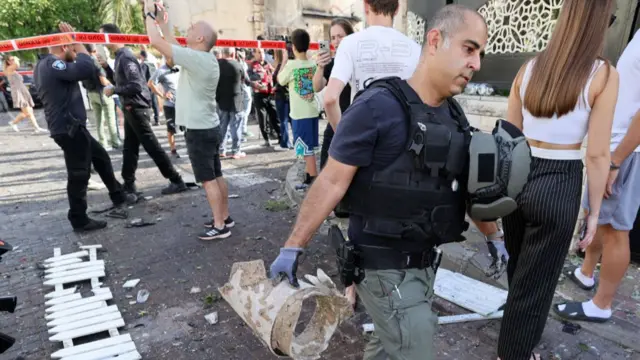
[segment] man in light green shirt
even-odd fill
[[[157,8],[153,0],[145,0],[146,27],[152,45],[167,58],[167,64],[180,66],[180,78],[178,82],[178,90],[180,94],[176,101],[176,125],[186,127],[185,139],[196,182],[202,182],[213,214],[213,220],[205,224],[205,230],[198,236],[202,240],[212,240],[226,238],[231,235],[230,228],[236,225],[229,215],[228,204],[228,186],[222,175],[219,153],[221,138],[216,100],[216,95],[220,72],[217,59],[211,52],[217,41],[216,31],[204,21],[194,23],[188,30],[185,48],[178,44],[168,23],[168,16],[162,7]],[[157,26],[162,30],[164,37],[159,33]]]
[[[297,29],[290,35],[295,59],[289,60],[286,54],[277,81],[283,86],[288,86],[290,98],[290,115],[294,136],[294,145],[297,156],[304,157],[306,164],[306,173],[304,181],[298,188],[303,189],[309,187],[318,173],[316,166],[315,148],[319,147],[319,112],[313,88],[313,79],[316,69],[316,64],[308,59],[307,54],[310,43],[310,36],[305,30]]]

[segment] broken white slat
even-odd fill
[[[87,327],[75,329],[67,332],[62,332],[50,337],[50,341],[55,342],[59,342],[71,339],[73,339],[89,335],[95,334],[115,328],[122,327],[126,324],[123,319],[120,319],[93,325]]]
[[[55,272],[45,275],[45,279],[48,280],[59,278],[66,277],[81,275],[87,273],[92,273],[101,271],[105,271],[104,266],[95,266],[93,267],[83,268],[66,271],[61,271]]]
[[[113,298],[111,292],[106,293],[100,293],[96,295],[89,297],[53,306],[45,309],[45,313],[54,313],[62,311],[69,310],[75,308],[92,303],[97,302],[104,302]]]
[[[55,334],[59,333],[73,330],[86,327],[104,322],[122,319],[122,315],[118,312],[112,312],[103,315],[91,317],[86,319],[61,325],[54,327],[49,330],[49,334]]]
[[[111,328],[113,329],[109,329],[108,331],[110,335],[110,337],[116,337],[120,335],[120,334],[117,328]]]
[[[56,291],[49,293],[45,295],[45,299],[51,299],[59,297],[67,296],[72,294],[76,292],[77,286],[73,286],[72,288],[61,290],[63,291]]]
[[[87,319],[94,317],[105,315],[111,313],[120,313],[116,304],[111,306],[103,307],[96,309],[65,317],[56,319],[51,321],[47,323],[47,327],[55,327]]]
[[[45,320],[53,320],[62,318],[84,312],[97,309],[104,307],[108,307],[105,301],[97,302],[91,303],[81,306],[76,307],[68,310],[62,311],[57,312],[45,315]]]
[[[99,260],[95,261],[87,261],[66,265],[61,266],[53,268],[54,267],[45,269],[45,274],[47,274],[62,271],[66,271],[85,268],[96,267],[104,267],[105,265],[104,260]]]
[[[61,256],[62,252],[61,254],[61,248],[54,248],[54,257],[58,257]]]
[[[442,268],[438,270],[434,286],[435,293],[437,296],[478,314],[486,316],[494,312],[506,302],[508,292],[498,288],[481,282],[458,273],[452,272]]]
[[[97,350],[103,348],[120,345],[125,343],[132,342],[131,334],[126,334],[117,337],[96,341],[81,345],[72,347],[67,349],[62,349],[55,352],[50,356],[54,359],[61,359],[61,358],[74,356]]]
[[[59,261],[48,263],[44,263],[44,267],[47,268],[51,268],[72,264],[79,263],[83,262],[83,260],[79,258],[73,258],[71,259],[70,259]]]
[[[54,256],[43,261],[46,263],[51,263],[58,262],[70,259],[80,258],[84,257],[89,256],[89,252],[85,250],[84,250],[77,252],[59,256]]]
[[[95,248],[93,248],[89,250],[89,253],[90,261],[97,261],[97,249]]]
[[[80,246],[80,249],[85,250],[97,249],[101,249],[102,247],[102,245],[98,244],[94,245],[86,245]]]
[[[95,288],[91,290],[95,295],[106,293],[110,293],[110,289],[108,288]]]
[[[137,352],[134,342],[128,342],[122,344],[116,345],[95,350],[94,351],[72,356],[62,358],[61,360],[94,360],[111,359],[113,356],[120,355],[114,359],[122,359],[121,355],[125,355],[133,352]]]
[[[93,278],[98,278],[106,276],[104,269],[102,270],[84,274],[71,276],[67,277],[53,279],[45,281],[44,284],[46,286],[53,286],[60,285],[77,282],[89,280]]]
[[[82,298],[82,294],[78,293],[73,293],[73,294],[65,296],[63,296],[51,299],[45,302],[45,306],[52,306],[60,304],[67,302],[74,301]]]
[[[132,351],[132,352],[115,357],[111,357],[103,359],[104,360],[141,360],[142,356],[136,351]]]
[[[488,316],[484,316],[480,314],[465,314],[461,315],[447,316],[439,317],[438,320],[439,325],[467,322],[475,321],[490,320],[503,318],[504,311],[500,311],[495,313]]]

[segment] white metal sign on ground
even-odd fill
[[[54,291],[45,295],[46,317],[48,330],[51,342],[62,342],[64,348],[52,354],[52,359],[71,360],[138,360],[142,358],[129,334],[121,335],[117,329],[126,325],[116,305],[108,306],[107,301],[112,300],[113,296],[109,288],[103,288],[98,279],[105,276],[105,261],[97,259],[97,251],[102,245],[81,246],[81,251],[62,255],[60,248],[55,248],[53,257],[45,260],[45,271],[44,286],[53,287]],[[93,296],[83,298],[81,293],[77,292],[77,286],[67,289],[63,289],[66,284],[81,282],[90,280]],[[103,332],[108,332],[110,337],[81,345],[74,346],[73,340],[85,336],[99,334]],[[83,261],[85,257],[89,257],[89,261]]]

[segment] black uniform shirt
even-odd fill
[[[110,82],[115,85],[115,94],[119,96],[124,106],[130,106],[134,108],[149,108],[151,105],[151,98],[150,91],[145,80],[144,74],[141,69],[141,66],[130,48],[124,47],[116,52],[115,69],[107,68],[107,76]]]
[[[66,62],[51,54],[41,57],[34,70],[34,79],[38,94],[44,106],[45,115],[49,130],[52,137],[68,133],[69,128],[76,120],[86,125],[87,116],[79,82],[91,78],[95,73],[95,68],[93,60],[89,55],[79,53],[75,62]]]

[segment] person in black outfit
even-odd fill
[[[331,56],[331,52],[318,55],[318,71],[315,73],[313,81],[314,90],[317,94],[325,88],[329,80],[334,64],[334,60]],[[338,46],[344,37],[354,33],[353,27],[349,21],[345,19],[336,19],[332,21],[330,30],[331,38],[331,43],[337,51]],[[335,131],[329,123],[325,129],[321,151],[320,165],[321,169],[325,167],[329,154],[329,150]],[[340,108],[343,114],[351,103],[351,89],[349,84],[347,84],[341,94],[339,101]]]
[[[48,55],[41,56],[35,68],[34,77],[39,96],[43,103],[47,123],[51,136],[63,151],[68,175],[67,190],[70,209],[67,216],[75,232],[83,232],[106,228],[107,222],[90,219],[87,215],[87,188],[90,177],[92,164],[109,191],[109,195],[114,206],[118,207],[128,202],[135,202],[135,197],[125,194],[121,184],[116,180],[109,155],[100,143],[91,136],[86,127],[87,115],[78,82],[99,77],[94,62],[82,44],[51,47]],[[68,24],[60,23],[60,32],[74,32]]]
[[[121,44],[109,44],[109,48],[116,53],[115,69],[111,69],[106,63],[102,63],[107,72],[107,77],[116,88],[105,88],[105,95],[110,96],[115,93],[122,99],[125,122],[124,130],[125,134],[123,156],[122,176],[124,180],[124,187],[126,192],[139,195],[135,185],[135,173],[138,165],[139,151],[140,144],[153,160],[164,177],[170,180],[170,185],[161,191],[163,195],[184,192],[187,188],[181,177],[172,164],[168,156],[159,143],[151,127],[149,110],[151,105],[151,95],[140,66],[135,56],[130,49]],[[119,28],[111,23],[100,26],[100,33],[120,33]]]
[[[147,60],[147,53],[145,50],[141,50],[139,55],[140,65],[146,81],[149,82],[153,75],[151,69]],[[159,125],[159,108],[157,99],[154,93],[149,88],[150,92],[150,96],[152,105],[152,109],[154,114],[154,125],[157,126]],[[154,68],[154,73],[156,71]]]

